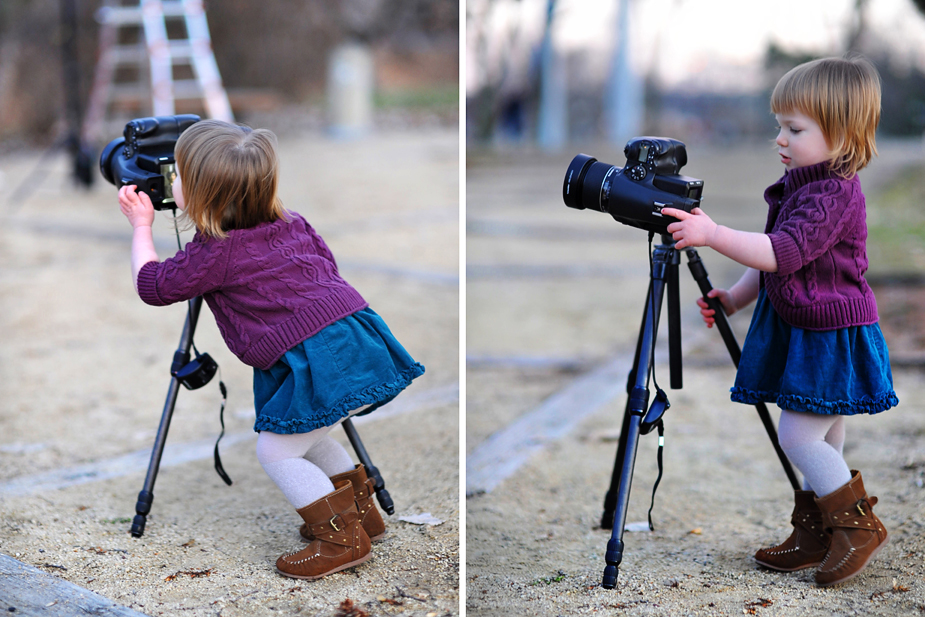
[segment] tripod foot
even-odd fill
[[[141,537],[144,533],[146,522],[146,516],[139,514],[134,517],[131,529],[131,535],[136,538]]]
[[[618,570],[616,566],[606,566],[604,571],[602,583],[602,587],[606,589],[614,589],[616,586],[618,574]]]
[[[380,489],[376,488],[376,496],[379,503],[383,510],[389,515],[394,514],[395,510],[393,502],[387,490],[384,487]]]
[[[143,489],[139,494],[136,504],[136,515],[133,520],[131,531],[131,535],[137,538],[143,536],[146,523],[146,515],[150,512],[154,497],[152,493]]]
[[[613,589],[616,585],[618,574],[618,567],[622,560],[624,545],[623,541],[611,538],[608,542],[605,558],[607,565],[605,568],[602,581],[602,586],[607,589]]]
[[[385,487],[384,481],[378,469],[371,464],[366,466],[366,470],[368,477],[372,478],[374,482],[374,488],[378,502],[384,511],[389,515],[393,515],[395,510],[393,501]]]

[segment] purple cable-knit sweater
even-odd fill
[[[230,350],[247,364],[267,371],[287,351],[328,325],[368,306],[360,294],[339,276],[334,256],[322,239],[300,214],[289,212],[289,221],[279,220],[249,229],[229,231],[226,240],[216,240],[197,233],[183,251],[163,262],[149,262],[142,267],[137,278],[138,293],[146,303],[161,306],[202,296],[214,314],[219,330]]]
[[[765,233],[769,235],[779,268],[776,273],[763,272],[761,278],[769,299],[781,318],[793,326],[809,330],[828,330],[877,323],[878,315],[875,297],[864,277],[868,264],[866,249],[867,234],[865,200],[857,175],[848,181],[830,172],[825,162],[817,165],[788,170],[782,178],[765,191],[765,199],[770,206]]]

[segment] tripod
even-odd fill
[[[150,512],[154,497],[153,490],[161,460],[180,385],[192,390],[204,386],[212,379],[218,367],[209,355],[196,353],[196,359],[191,359],[190,351],[193,346],[193,338],[202,304],[202,297],[196,297],[189,301],[188,311],[179,346],[174,355],[171,371],[172,377],[143,488],[140,492],[136,504],[136,512],[131,529],[132,536],[137,538],[143,536],[147,516]],[[346,418],[342,425],[361,463],[365,466],[368,477],[373,479],[377,499],[384,510],[390,515],[394,513],[394,505],[379,471],[373,464],[350,418]],[[232,481],[222,469],[216,442],[215,451],[215,469],[229,486]],[[224,397],[225,393],[224,384],[219,383]],[[224,424],[222,420],[222,434],[224,434]]]
[[[628,397],[610,487],[605,498],[601,527],[613,531],[607,545],[602,586],[608,590],[615,587],[624,549],[623,536],[632,479],[639,438],[657,428],[662,435],[662,416],[670,405],[664,391],[659,389],[650,408],[648,382],[654,361],[654,351],[664,293],[668,289],[668,308],[669,360],[671,389],[682,388],[680,310],[679,306],[678,271],[680,256],[670,235],[663,234],[659,245],[651,252],[652,266],[644,313],[636,348],[634,363],[629,375],[627,386]],[[694,249],[687,247],[688,266],[704,298],[715,312],[715,320],[734,364],[738,367],[741,351],[718,299],[706,297],[712,288],[702,260]],[[798,490],[800,485],[788,459],[779,445],[776,430],[764,402],[755,407],[794,490]]]

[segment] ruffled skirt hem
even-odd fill
[[[323,427],[333,425],[350,415],[351,411],[367,405],[371,406],[356,415],[365,415],[393,400],[400,393],[416,378],[424,374],[424,366],[417,362],[400,373],[396,379],[392,382],[371,387],[359,393],[346,396],[329,410],[318,411],[311,418],[295,418],[288,420],[258,415],[254,427],[254,431],[267,431],[279,434],[304,433]]]
[[[851,415],[880,413],[898,405],[899,400],[894,390],[889,391],[881,394],[875,398],[871,397],[842,401],[828,401],[822,399],[791,394],[785,395],[773,392],[757,392],[741,387],[733,387],[731,391],[731,401],[752,405],[762,402],[776,404],[779,408],[799,412],[808,412],[827,415]]]

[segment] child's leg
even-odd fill
[[[257,457],[265,471],[283,492],[289,502],[298,510],[333,492],[335,487],[330,480],[327,473],[318,466],[302,457],[314,446],[325,438],[331,427],[323,427],[307,433],[285,434],[277,434],[264,431],[257,438]]]
[[[843,448],[845,440],[845,417],[839,415],[832,426],[826,434],[825,441],[835,448],[841,456],[843,453]]]
[[[325,436],[316,441],[304,455],[305,459],[322,469],[329,477],[354,470],[355,466],[348,452],[339,443],[329,436]],[[348,413],[348,418],[353,416],[369,407],[369,405],[365,405]],[[327,429],[330,429],[340,425],[342,419]]]
[[[329,477],[351,471],[356,467],[346,449],[327,434],[314,445],[304,454],[304,458],[321,469]]]
[[[851,481],[851,473],[841,454],[844,441],[844,420],[842,416],[817,414],[782,410],[778,433],[780,445],[791,461],[804,474],[804,483],[820,497],[830,494]]]

